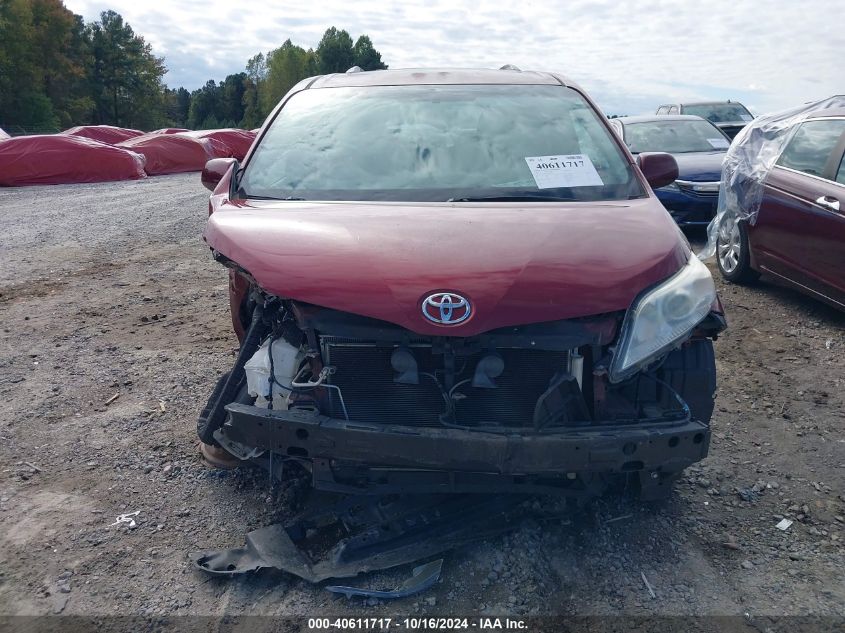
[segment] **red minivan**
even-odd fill
[[[551,492],[585,498],[621,485],[650,497],[663,496],[684,468],[707,456],[716,377],[712,340],[726,325],[712,279],[652,190],[678,178],[677,164],[669,154],[642,153],[635,160],[583,89],[560,75],[514,70],[437,69],[357,72],[310,78],[294,87],[271,114],[243,163],[223,158],[208,162],[202,180],[213,192],[204,237],[218,261],[230,269],[230,308],[242,348],[233,368],[219,379],[197,426],[208,460],[259,463],[277,479],[294,463],[306,469],[317,489],[360,494],[411,492]]]
[[[845,308],[845,109],[828,109],[799,123],[775,165],[766,178],[762,202],[754,224],[726,220],[719,229],[716,245],[717,264],[725,280],[740,283],[754,282],[761,273],[766,273],[839,309]]]

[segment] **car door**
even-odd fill
[[[842,165],[845,146],[845,116],[806,120],[796,131],[767,179],[763,200],[757,220],[749,236],[757,267],[790,281],[845,306],[845,176]]]

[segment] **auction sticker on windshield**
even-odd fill
[[[714,149],[727,149],[730,145],[727,139],[721,138],[708,138],[707,140]]]
[[[563,187],[600,186],[604,184],[588,155],[578,154],[580,155],[570,155],[526,157],[526,161],[538,188],[542,189]]]

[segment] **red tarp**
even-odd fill
[[[0,129],[0,141],[11,138],[1,127]]]
[[[205,139],[213,141],[212,149],[215,153],[215,158],[229,157],[233,157],[239,160],[243,160],[245,155],[250,148],[256,136],[255,132],[239,129],[227,128],[229,129],[204,130],[185,132],[180,135],[198,139]]]
[[[213,141],[209,139],[197,139],[179,134],[165,134],[149,133],[118,144],[116,147],[125,148],[144,155],[146,159],[145,170],[148,175],[156,175],[196,171],[202,170],[208,160],[217,157]]]
[[[145,178],[144,158],[136,153],[82,137],[59,135],[39,135],[11,138],[0,143],[0,186],[11,186],[46,184],[86,183]]]
[[[103,143],[112,144],[116,144],[134,137],[142,135],[143,131],[107,125],[93,125],[91,126],[77,126],[64,131],[60,134],[72,136],[89,138]]]

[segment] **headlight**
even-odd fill
[[[693,328],[707,316],[716,297],[715,285],[708,269],[693,253],[685,267],[671,278],[637,298],[626,314],[619,343],[613,353],[609,375],[610,381],[615,383],[624,380],[659,356],[676,347],[689,336]]]

